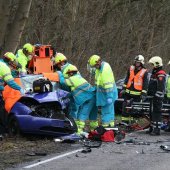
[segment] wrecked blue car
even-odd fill
[[[76,132],[77,128],[75,123],[72,117],[67,113],[69,104],[68,92],[60,89],[57,81],[49,81],[52,83],[52,87],[49,91],[49,84],[47,84],[47,88],[43,83],[42,87],[47,89],[44,91],[37,92],[36,89],[41,90],[39,86],[34,89],[33,84],[38,80],[44,80],[44,75],[28,75],[24,77],[16,78],[15,77],[15,81],[25,90],[25,95],[21,95],[19,91],[12,89],[8,86],[6,86],[3,95],[5,103],[5,108],[8,113],[8,124],[9,132],[14,135],[21,133],[26,133],[43,135],[58,136],[62,136],[71,134]]]

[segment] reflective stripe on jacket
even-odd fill
[[[167,95],[168,98],[170,98],[170,76],[168,76],[166,87]]]
[[[4,83],[3,82],[9,83],[8,82],[15,79],[12,77],[10,69],[4,62],[0,61],[0,90],[2,91],[4,88]]]
[[[17,52],[16,56],[17,60],[17,62],[23,67],[18,69],[20,71],[18,72],[24,73],[28,72],[26,71],[26,67],[28,63],[29,60],[27,56],[24,54],[22,49],[19,49]]]
[[[130,68],[130,74],[128,82],[126,87],[127,89],[131,87],[132,83],[134,87],[137,91],[138,90],[141,91],[143,87],[143,78],[146,71],[147,70],[143,68],[136,74],[136,76],[134,72],[135,68],[136,67],[132,66]]]
[[[77,75],[74,75],[67,79],[65,79],[65,84],[71,88],[71,92],[75,100],[76,104],[81,105],[88,100],[90,100],[95,94],[95,88],[90,85],[80,74],[75,74]]]
[[[101,67],[100,69],[96,69],[95,74],[96,93],[96,105],[99,106],[105,106],[107,103],[107,99],[112,99],[113,103],[117,98],[118,94],[117,93],[117,88],[115,82],[114,76],[112,70],[110,66],[107,62],[103,62],[101,63]]]

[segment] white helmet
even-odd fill
[[[144,57],[141,55],[137,55],[134,60],[135,62],[139,62],[143,64],[144,64]]]
[[[169,60],[168,65],[170,65],[170,61]]]
[[[155,68],[163,66],[162,58],[158,56],[156,56],[152,57],[149,61],[149,63],[151,63],[155,66],[153,67],[157,67]]]

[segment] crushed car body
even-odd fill
[[[33,84],[36,80],[40,79],[44,80],[44,75],[42,74],[40,75],[28,75],[24,77],[16,78],[15,77],[15,81],[25,90],[25,95],[21,96],[20,92],[11,88],[8,86],[6,86],[3,95],[5,103],[5,108],[8,113],[8,117],[9,131],[14,135],[20,133],[27,133],[44,135],[61,136],[71,134],[75,132],[77,128],[75,123],[73,119],[66,113],[68,108],[69,103],[68,92],[62,90],[58,87],[58,83],[53,81],[52,83],[53,87],[52,92],[51,90],[46,92],[35,93],[33,88]]]

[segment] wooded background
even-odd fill
[[[170,51],[170,0],[0,0],[0,52],[2,57],[4,52],[9,51],[15,52],[17,48],[21,47],[28,42],[34,44],[50,44],[55,48],[57,52],[62,52],[68,57],[69,61],[77,66],[82,74],[87,77],[88,76],[86,68],[87,61],[91,55],[96,54],[100,55],[102,59],[110,63],[117,79],[125,75],[126,74],[126,70],[133,61],[134,57],[138,54],[141,54],[146,58],[146,64],[150,57],[157,55],[163,58],[164,65],[168,71],[167,63],[170,59],[169,55]]]

